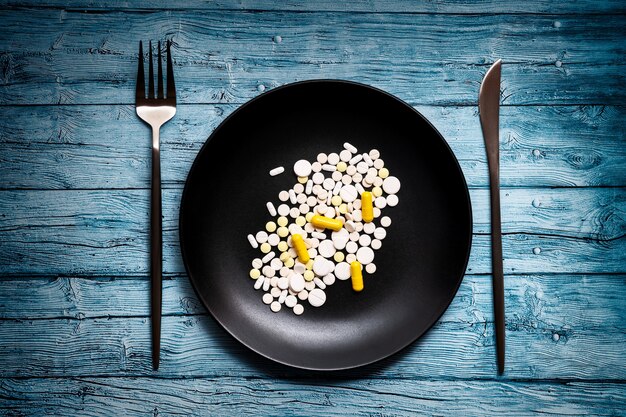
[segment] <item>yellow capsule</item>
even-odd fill
[[[277,247],[278,247],[279,251],[283,253],[285,253],[288,249],[288,243],[287,245],[286,241],[280,241]]]
[[[343,223],[340,219],[335,219],[319,215],[314,215],[310,221],[312,225],[316,228],[321,229],[330,229],[334,231],[339,231],[343,227]]]
[[[267,232],[272,233],[276,230],[277,226],[275,225],[277,224],[272,221],[270,221],[266,223],[266,228]]]
[[[288,236],[289,235],[289,231],[287,227],[282,226],[278,228],[277,231],[278,236],[284,238]]]
[[[342,172],[342,173],[346,171],[347,167],[347,164],[345,162],[341,161],[336,166],[337,171]]]
[[[263,243],[260,247],[261,252],[266,254],[270,252],[271,250],[271,246],[270,244],[266,242],[267,243]]]
[[[344,253],[339,251],[335,253],[334,258],[335,262],[340,263],[344,261],[345,257]]]
[[[383,191],[381,187],[375,187],[372,189],[372,193],[374,197],[380,197],[382,195]]]
[[[310,259],[306,264],[305,266],[307,270],[312,270],[314,262],[313,259]]]
[[[344,204],[339,205],[339,212],[342,214],[346,214],[348,212],[348,208],[347,204],[343,203]]]
[[[256,280],[257,279],[259,278],[261,274],[259,270],[257,269],[251,269],[249,274],[251,278]]]
[[[288,220],[286,217],[282,216],[277,219],[278,226],[285,227],[288,225]]]
[[[333,206],[337,207],[342,204],[342,200],[340,196],[337,195],[332,197],[331,202]]]
[[[299,183],[302,184],[306,184],[308,180],[308,177],[299,177],[297,178]]]
[[[291,258],[291,257],[288,252],[282,252],[279,258],[284,264],[287,260],[287,259]],[[280,247],[280,242],[279,244],[279,249]]]
[[[362,273],[361,264],[357,261],[353,261],[350,266],[352,287],[354,291],[358,292],[362,291],[364,287],[363,282],[363,277]]]
[[[307,281],[311,281],[313,280],[315,275],[314,275],[313,271],[310,270],[306,270],[303,275],[305,280]]]
[[[308,223],[309,221],[310,223],[311,219],[314,215],[314,213],[312,212],[310,212],[305,215],[305,218]]]
[[[310,257],[304,241],[300,234],[292,234],[292,242],[293,246],[297,252],[298,258],[304,265],[310,260]]]
[[[384,179],[388,177],[389,176],[389,172],[387,168],[381,168],[378,173],[378,175],[379,177]]]
[[[361,203],[362,217],[363,221],[367,223],[372,222],[374,218],[373,205],[373,197],[371,192],[362,192],[361,199]]]
[[[286,261],[285,263],[284,261],[284,266],[289,267],[287,268],[292,268],[294,266],[295,262],[293,258],[289,257]]]
[[[305,226],[306,222],[306,221],[305,217],[301,216],[298,216],[295,220],[295,222],[298,226],[303,227]]]

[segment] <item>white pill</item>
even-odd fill
[[[316,277],[315,277],[313,281],[316,285],[318,288],[322,289],[326,289],[326,285],[320,278]]]
[[[371,158],[367,153],[363,153],[362,156],[363,160],[368,164],[368,166],[372,167],[374,164],[373,160]]]
[[[333,268],[334,264],[323,257],[319,256],[320,257],[316,257],[313,266],[313,272],[318,276],[322,277],[332,272],[333,272]]]
[[[254,288],[256,290],[257,290],[261,288],[264,282],[264,279],[260,279],[260,278],[256,280],[255,279]]]
[[[328,164],[335,165],[340,161],[340,158],[338,154],[336,153],[332,153],[328,155],[328,161],[327,159]]]
[[[290,209],[289,216],[293,218],[293,219],[297,218],[301,214],[298,208],[296,207],[294,207]]]
[[[374,261],[374,251],[369,247],[360,247],[356,253],[357,260],[363,265],[366,265]]]
[[[282,190],[278,195],[280,201],[285,202],[289,200],[289,195],[288,191]]]
[[[322,166],[322,170],[329,172],[335,172],[336,170],[336,166],[334,165],[329,164],[325,164]]]
[[[381,216],[382,212],[378,207],[374,207],[373,210],[374,218],[379,218]]]
[[[277,246],[280,242],[280,237],[275,233],[271,233],[273,234],[270,234],[267,240],[268,243],[272,246]]]
[[[252,234],[248,234],[247,237],[248,240],[250,244],[254,249],[258,248],[258,244],[255,238]]]
[[[271,283],[271,282],[270,278],[265,278],[264,280],[263,287],[263,291],[268,291],[270,287]]]
[[[364,191],[365,193],[365,190],[361,184],[357,183],[356,182],[355,186],[360,196]]]
[[[312,237],[316,238],[321,240],[326,239],[326,235],[325,234],[320,232],[315,231],[311,233]]]
[[[376,227],[374,223],[365,223],[363,227],[364,232],[368,234],[373,234],[376,229]]]
[[[261,244],[267,242],[268,238],[268,234],[264,231],[259,231],[255,236],[256,241]]]
[[[280,206],[279,204],[277,211],[279,215],[284,217],[289,215],[290,207],[286,204],[281,204]]]
[[[321,171],[322,164],[318,162],[313,162],[311,165],[312,172],[316,173]]]
[[[346,262],[341,262],[336,265],[334,274],[337,279],[342,280],[346,280],[350,278],[351,274],[350,270],[350,266],[351,265]]]
[[[324,189],[330,191],[334,188],[335,184],[335,181],[330,178],[328,178],[324,180],[323,185]]]
[[[350,175],[344,174],[341,179],[341,182],[345,185],[347,185],[351,183],[352,181],[352,177]]]
[[[317,194],[319,200],[325,201],[328,196],[329,192],[322,187],[321,187],[318,193]]]
[[[386,198],[382,196],[375,198],[374,203],[375,207],[380,208],[378,209],[383,209],[386,207],[387,203]]]
[[[378,169],[379,170],[383,168],[384,166],[384,161],[381,159],[377,159],[375,160],[374,161],[374,168]]]
[[[303,276],[299,273],[294,273],[289,276],[288,281],[289,288],[296,293],[302,291],[305,287],[305,280]]]
[[[293,187],[293,189],[296,194],[300,194],[304,192],[304,185],[299,183],[296,183]]]
[[[275,253],[272,251],[270,252],[268,252],[261,260],[263,264],[265,264],[269,262],[275,257]],[[267,236],[265,240],[269,239],[267,238]]]
[[[264,265],[262,272],[264,276],[271,278],[275,276],[275,271],[271,266],[267,265],[265,267]]]
[[[280,166],[269,171],[270,176],[275,176],[280,174],[284,172],[284,167]]]
[[[377,227],[374,233],[374,237],[379,240],[383,240],[386,236],[387,234],[386,229],[385,229],[382,227]]]
[[[357,209],[352,212],[353,221],[357,224],[362,221],[362,211]]]
[[[308,299],[309,303],[314,307],[319,307],[323,305],[325,303],[326,299],[326,295],[324,291],[318,288],[316,288],[309,292]]]
[[[317,163],[318,161],[321,165],[322,164],[326,163],[328,158],[326,154],[325,153],[321,153],[317,155]]]
[[[384,227],[388,227],[390,226],[392,222],[391,223],[391,218],[387,216],[385,216],[380,219],[380,224]]]
[[[323,282],[328,286],[334,284],[335,280],[335,276],[331,273],[323,277]]]
[[[271,260],[270,266],[276,271],[280,271],[280,270],[283,266],[283,262],[279,259],[277,258],[275,258]]]
[[[294,168],[294,173],[299,177],[307,177],[311,174],[312,168],[311,164],[309,161],[302,159],[303,160],[298,160],[294,165],[293,170]]]
[[[376,271],[376,265],[373,263],[371,263],[365,266],[365,268],[366,272],[370,274],[374,274]]]
[[[297,260],[295,264],[293,267],[294,272],[297,274],[302,274],[304,273],[306,269],[305,265],[301,263],[298,261]]]
[[[346,141],[343,145],[344,149],[345,149],[352,153],[357,153],[357,148],[351,144],[347,142]]]
[[[369,246],[372,240],[370,236],[366,234],[362,235],[360,235],[358,242],[362,247]]]
[[[349,233],[344,227],[337,232],[333,232],[331,236],[334,245],[337,250],[343,250],[348,242],[349,240]]]
[[[354,221],[350,220],[348,220],[344,225],[345,229],[349,232],[351,233],[355,232],[356,229]]]
[[[275,276],[270,278],[270,285],[273,287],[277,287],[278,285],[278,281],[280,278]]]
[[[270,293],[274,298],[278,298],[282,292],[281,288],[275,287],[271,289]]]
[[[382,187],[384,180],[380,177],[376,176],[374,179],[373,185],[376,187]]]
[[[307,214],[310,210],[310,209],[309,205],[305,204],[301,204],[298,209],[301,214]]]
[[[282,277],[286,277],[290,274],[291,270],[291,269],[285,266],[284,266],[280,269],[279,274]]]
[[[339,155],[340,156],[340,160],[344,162],[349,162],[352,157],[352,153],[348,150],[342,150]]]
[[[315,288],[315,285],[313,281],[307,281],[305,284],[305,290],[309,292]]]
[[[336,250],[332,241],[330,240],[324,240],[319,243],[318,251],[321,256],[325,258],[329,258],[333,257],[336,251]]]
[[[357,173],[362,174],[362,175],[367,173],[369,167],[368,166],[365,162],[360,162],[356,165],[357,171]]]
[[[276,208],[275,207],[272,202],[267,202],[266,205],[268,211],[272,217],[276,216],[277,212]]]
[[[301,204],[305,204],[307,201],[307,195],[303,193],[301,194],[297,194],[297,198],[296,199],[297,203],[301,205]]]
[[[301,291],[297,294],[298,299],[305,301],[308,297],[308,291],[305,289]]]
[[[293,308],[293,310],[294,314],[299,315],[303,314],[304,310],[304,307],[300,304],[296,304]]]
[[[270,304],[273,302],[273,298],[271,294],[267,293],[263,295],[262,299],[264,303],[269,305]]]
[[[313,182],[310,178],[307,182],[305,190],[306,195],[307,194],[311,194],[313,186]]]
[[[288,289],[289,285],[290,279],[289,279],[285,277],[280,277],[278,281],[278,288],[280,288],[282,290]]]
[[[338,195],[340,191],[343,186],[343,184],[341,181],[341,174],[339,174],[339,178],[337,179],[336,180],[334,174],[332,179],[337,181],[334,188],[333,187],[332,194],[333,196]]]
[[[355,227],[357,232],[359,233],[363,232],[363,223],[359,222],[357,222],[356,224],[355,222]]]
[[[280,295],[278,301],[280,304],[284,303],[287,296],[289,295],[288,290],[283,290]]]
[[[274,312],[279,312],[281,308],[281,304],[277,301],[273,301],[270,306],[271,310]]]
[[[285,305],[290,308],[292,308],[296,306],[297,302],[297,298],[293,295],[288,295],[285,300]]]
[[[380,152],[376,149],[371,149],[369,153],[369,157],[373,160],[375,160],[379,158],[380,156]]]
[[[263,265],[263,263],[262,259],[258,258],[254,258],[252,262],[252,267],[256,269],[261,269]]]
[[[364,157],[360,154],[356,155],[349,160],[349,164],[351,165],[355,165],[359,163],[363,158]]]
[[[311,233],[311,232],[315,231],[315,229],[312,224],[308,223],[306,223],[304,229],[307,233]]]
[[[370,167],[367,172],[367,176],[370,177],[374,178],[377,177],[379,171],[372,167]],[[371,182],[373,183],[373,179]]]
[[[358,241],[360,237],[360,233],[355,231],[355,232],[350,233],[350,241],[355,242],[357,242]]]
[[[384,178],[382,189],[388,194],[395,194],[400,190],[401,186],[400,182],[397,177],[391,176],[390,176],[385,179]]]
[[[349,165],[346,170],[346,174],[352,176],[354,176],[357,172],[356,167],[352,165]]]
[[[318,172],[314,174],[313,173],[312,179],[313,183],[318,185],[323,183],[324,179],[324,174],[320,173],[322,172]],[[315,187],[313,187],[313,191],[315,192]]]
[[[292,189],[288,190],[291,204],[296,204],[297,202],[297,197],[296,192]]]
[[[359,195],[358,191],[355,186],[351,185],[343,185],[340,190],[339,194],[342,200],[347,203],[355,201],[357,199]]]
[[[316,238],[312,237],[307,239],[306,238],[306,242],[309,247],[315,248],[317,249],[320,244],[320,240]]]
[[[356,253],[359,248],[357,243],[353,241],[349,241],[346,245],[346,251],[349,253]]]
[[[395,195],[391,195],[387,196],[387,202],[388,206],[393,207],[394,207],[398,204],[399,200],[398,196],[394,194]]]
[[[316,197],[312,196],[309,196],[306,201],[306,204],[311,208],[315,207],[317,203],[317,201]]]
[[[370,187],[372,186],[375,179],[375,177],[368,174],[365,177],[363,180],[362,185],[365,187]]]
[[[345,261],[349,264],[357,260],[356,254],[347,254],[345,258]]]

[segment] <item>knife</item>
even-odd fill
[[[498,374],[502,374],[504,370],[505,358],[505,316],[502,247],[501,230],[500,195],[499,182],[499,111],[501,68],[501,60],[497,60],[487,72],[482,82],[479,93],[479,115],[486,149],[490,182],[491,232],[493,291],[497,359]]]

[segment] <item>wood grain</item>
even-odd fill
[[[454,15],[338,13],[246,13],[226,11],[129,13],[122,12],[86,13],[51,9],[47,10],[10,10],[0,14],[5,23],[0,39],[9,49],[2,50],[2,83],[0,87],[0,104],[129,104],[134,101],[137,43],[148,34],[160,34],[173,39],[178,96],[180,103],[241,103],[257,95],[259,91],[299,80],[317,78],[340,78],[363,82],[385,89],[412,104],[476,104],[478,87],[489,63],[504,57],[502,104],[622,104],[625,93],[623,38],[626,32],[626,17],[620,14],[601,17],[562,16],[557,26],[552,16],[485,15],[481,16]],[[25,27],[33,28],[28,37],[19,36]],[[438,28],[427,35],[420,28]]]
[[[93,10],[165,10],[169,9],[180,10],[237,10],[262,11],[285,10],[297,12],[310,11],[365,12],[472,14],[493,14],[496,9],[499,14],[508,14],[512,13],[523,14],[575,14],[612,13],[625,13],[626,9],[623,2],[616,0],[595,1],[591,0],[583,0],[575,2],[563,2],[551,0],[537,0],[527,3],[508,0],[485,0],[480,2],[452,0],[418,2],[407,0],[355,0],[348,2],[338,2],[330,0],[303,1],[243,0],[217,0],[213,1],[197,0],[187,0],[183,2],[173,2],[169,0],[153,0],[149,2],[132,0],[1,0],[0,4],[9,7],[34,7],[38,8],[49,7],[68,9]]]
[[[14,190],[0,192],[0,274],[72,274],[113,275],[148,272],[148,190],[79,190],[33,191]],[[626,247],[626,239],[624,218],[626,195],[623,189],[610,188],[593,190],[579,189],[505,190],[503,195],[504,269],[506,273],[572,272],[585,273],[590,272],[603,273],[625,272],[622,254]],[[183,273],[184,269],[179,252],[178,231],[178,215],[181,189],[163,191],[164,271],[168,273]],[[486,207],[488,195],[487,190],[473,190],[471,196],[475,209],[476,225],[468,273],[489,273],[490,245],[487,226]]]
[[[149,169],[150,163],[149,130],[137,117],[132,106],[38,106],[34,107],[4,107],[0,125],[0,189],[149,188]],[[532,187],[563,186],[626,186],[626,107],[586,106],[523,106],[501,108],[501,184],[505,187],[519,186]],[[237,107],[233,105],[191,105],[179,107],[176,117],[161,130],[163,182],[169,187],[183,184],[195,156],[212,131]],[[468,107],[417,106],[417,110],[430,120],[446,139],[459,160],[470,187],[488,187],[487,167],[482,135],[476,109]]]
[[[316,415],[339,416],[413,416],[417,414],[434,415],[474,415],[489,416],[549,415],[615,416],[615,411],[626,407],[626,397],[622,383],[566,383],[550,382],[539,384],[516,382],[425,381],[350,379],[321,381],[242,379],[221,377],[212,379],[91,378],[7,379],[0,386],[0,396],[6,399],[0,406],[0,413],[7,415],[28,415],[33,414],[55,416],[79,415],[86,416],[186,415],[191,416],[222,415],[256,415],[260,414],[305,416]]]

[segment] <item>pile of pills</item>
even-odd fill
[[[282,190],[278,196],[280,203],[267,202],[266,207],[272,219],[267,222],[264,229],[247,236],[250,246],[263,252],[260,258],[254,258],[249,275],[254,281],[254,289],[264,291],[262,299],[274,312],[279,312],[284,304],[297,315],[303,314],[305,301],[314,307],[321,307],[326,301],[326,290],[338,280],[351,280],[353,290],[358,292],[364,289],[363,273],[374,274],[376,270],[374,251],[381,248],[392,220],[387,216],[382,216],[382,211],[387,207],[397,206],[399,200],[397,195],[401,186],[399,179],[391,175],[377,149],[361,154],[352,144],[346,143],[340,153],[320,153],[314,162],[303,159],[296,162],[292,168],[298,180],[289,190]],[[285,172],[282,166],[269,171],[272,177]]]

